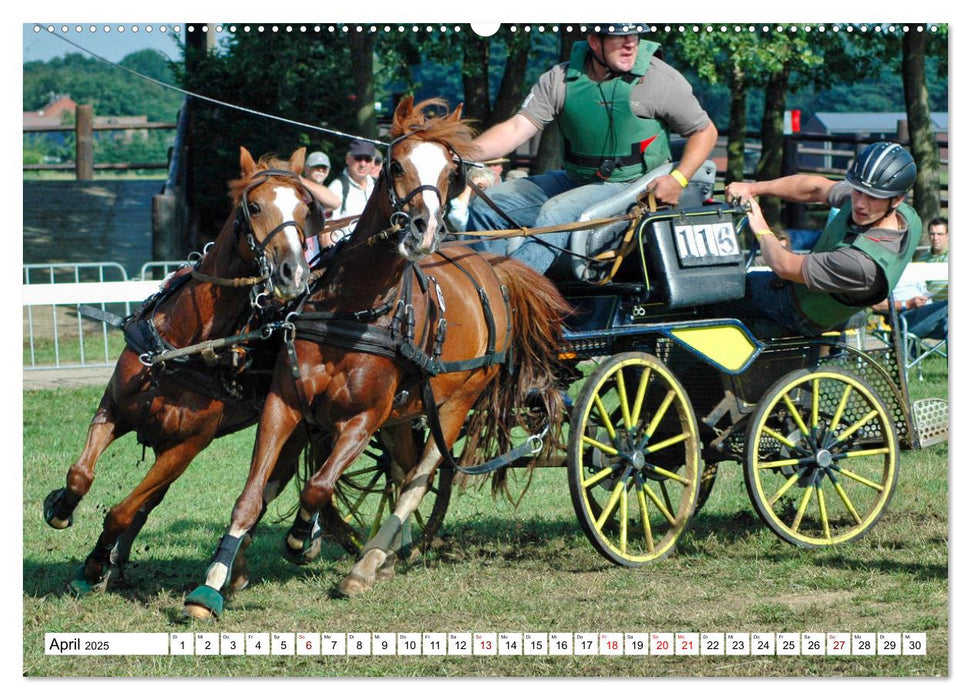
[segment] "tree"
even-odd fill
[[[918,168],[918,174],[914,189],[914,207],[923,220],[928,221],[940,215],[940,156],[935,133],[932,128],[925,70],[928,45],[928,27],[924,25],[906,25],[902,45],[902,77],[906,108],[910,149]]]

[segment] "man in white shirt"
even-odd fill
[[[333,211],[333,218],[338,219],[361,214],[373,191],[375,180],[371,175],[371,171],[376,152],[373,144],[367,141],[353,140],[345,157],[346,168],[328,186],[329,190],[340,199],[340,206]],[[336,243],[353,231],[354,223],[331,233],[332,242]]]

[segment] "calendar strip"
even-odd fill
[[[858,656],[922,656],[927,654],[926,633],[900,632],[868,633],[816,632],[476,632],[423,633],[413,632],[361,632],[181,633],[45,633],[45,654],[49,656],[138,655],[163,656],[449,656],[453,657],[514,656],[801,656],[835,657]]]

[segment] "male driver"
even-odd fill
[[[916,166],[910,154],[898,144],[883,141],[866,147],[848,169],[845,180],[839,183],[817,175],[796,175],[760,182],[730,184],[726,189],[726,199],[750,203],[749,225],[761,245],[764,258],[771,271],[747,274],[745,300],[720,307],[743,318],[762,319],[800,335],[813,336],[839,326],[859,310],[886,298],[910,261],[920,238],[922,226],[918,214],[902,200],[916,179]],[[785,248],[771,232],[756,200],[757,196],[772,196],[795,202],[827,204],[838,209],[810,253],[801,255]]]
[[[698,102],[684,77],[657,57],[658,44],[640,39],[632,25],[599,25],[581,42],[574,44],[570,60],[541,75],[515,116],[490,128],[475,140],[477,160],[488,161],[508,154],[555,120],[564,138],[564,170],[507,181],[490,189],[488,196],[520,226],[541,227],[575,222],[584,209],[629,187],[631,182],[671,159],[669,130],[687,137],[683,156],[676,170],[649,183],[660,203],[675,204],[689,179],[708,157],[718,136],[716,128]],[[568,254],[560,252],[567,244],[570,233],[563,232],[528,238],[512,254],[545,274],[558,259],[559,265],[569,264]],[[508,222],[478,197],[470,208],[467,231],[509,228]],[[510,246],[497,239],[476,245],[492,252],[505,253]]]

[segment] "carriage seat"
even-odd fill
[[[574,231],[570,236],[571,270],[574,279],[582,282],[603,283],[612,270],[613,257],[607,256],[606,262],[596,262],[590,259],[609,251],[615,250],[619,246],[630,223],[624,221],[591,229]],[[648,183],[660,176],[669,174],[674,168],[674,163],[666,163],[652,170],[633,183],[629,188],[585,210],[577,220],[581,222],[621,215],[636,203],[638,195],[643,193]],[[681,209],[700,207],[713,196],[716,173],[714,161],[708,160],[695,173],[682,193],[676,208]]]

